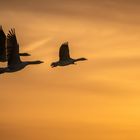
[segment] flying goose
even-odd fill
[[[8,34],[7,37],[7,56],[8,62],[7,67],[3,68],[0,68],[0,74],[7,72],[9,73],[14,72],[21,70],[27,66],[33,64],[39,64],[43,63],[43,62],[39,60],[37,61],[28,61],[22,62],[20,58],[19,51],[19,43],[18,45],[16,35],[15,33],[15,29],[11,29]]]
[[[80,61],[88,60],[86,58],[82,58],[74,59],[70,57],[69,51],[69,47],[68,42],[66,42],[62,44],[59,51],[59,61],[55,62],[54,61],[51,65],[52,68],[58,66],[66,66],[71,64],[75,64],[75,62]]]
[[[7,38],[2,28],[2,26],[0,26],[0,62],[6,62],[7,60],[6,54],[7,48],[7,44],[6,46],[7,42]],[[30,56],[30,54],[26,53],[19,53],[20,56]]]

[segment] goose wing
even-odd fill
[[[2,26],[0,26],[0,58],[2,59],[6,59],[6,36],[2,28]]]
[[[63,43],[60,48],[59,53],[59,59],[60,61],[64,61],[70,59],[70,56],[68,43]]]
[[[17,64],[21,63],[21,62],[19,54],[19,44],[18,44],[15,32],[15,29],[11,29],[10,31],[9,29],[9,32],[7,36],[7,51],[8,65],[9,66],[17,65]]]

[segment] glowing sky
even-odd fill
[[[29,52],[32,56],[25,58],[21,60],[42,60],[46,63],[36,66],[30,66],[19,72],[11,74],[6,74],[0,75],[0,140],[140,140],[140,85],[140,20],[140,0],[76,0],[31,0],[29,1],[23,0],[0,1],[0,23],[6,33],[12,27],[16,28],[17,37],[20,43],[21,51]],[[76,65],[72,65],[67,67],[60,67],[52,69],[50,63],[58,59],[59,46],[65,41],[69,41],[71,56],[74,58],[85,57],[89,60],[85,62],[80,62]],[[2,62],[0,65],[3,66]]]

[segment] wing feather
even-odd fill
[[[63,43],[60,48],[59,53],[59,57],[60,61],[64,61],[70,59],[70,56],[68,43]]]
[[[11,66],[19,64],[21,62],[19,54],[19,44],[18,44],[15,32],[15,29],[11,29],[8,34],[7,37],[7,54],[8,62],[8,66]]]

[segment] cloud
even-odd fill
[[[39,48],[40,47],[44,46],[47,42],[51,40],[49,37],[48,39],[44,39],[33,43],[26,46],[26,51],[33,51]],[[23,45],[23,47],[24,47],[24,46]]]

